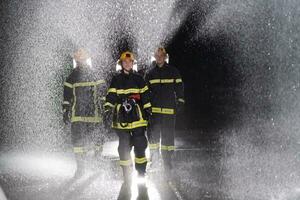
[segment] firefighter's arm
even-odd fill
[[[107,94],[105,99],[105,103],[104,106],[105,112],[113,110],[113,109],[115,106],[117,102],[118,97],[117,96],[117,90],[115,80],[115,78],[113,78],[111,82],[110,87],[108,89]]]
[[[73,100],[73,85],[67,81],[65,82],[64,83],[64,93],[63,106],[62,104],[63,110],[63,117],[64,123],[66,123],[67,124],[70,120],[71,105]]]
[[[150,90],[148,86],[144,80],[142,78],[141,81],[139,88],[140,87],[141,100],[143,108],[143,109],[147,109],[147,110],[151,107],[150,98]]]
[[[185,102],[184,97],[184,87],[182,79],[178,71],[176,69],[175,76],[175,87],[176,99],[177,103],[182,104],[186,103]]]
[[[151,88],[150,79],[151,81],[150,75],[148,72],[145,77],[145,81],[147,86],[148,86],[149,92],[148,90],[148,95],[151,102],[152,96]]]

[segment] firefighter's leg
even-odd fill
[[[72,137],[73,151],[75,155],[76,163],[77,164],[75,173],[74,177],[78,177],[82,176],[85,172],[86,162],[86,154],[87,154],[85,146],[84,137],[84,133],[86,129],[85,124],[81,122],[74,122],[76,123],[72,123],[71,129]]]
[[[104,127],[99,123],[93,123],[92,126],[93,131],[92,138],[92,143],[93,147],[92,147],[94,151],[94,160],[98,163],[96,164],[100,164],[102,163],[99,163],[103,161],[102,156],[103,147],[104,143],[104,133],[103,135]]]
[[[131,181],[132,170],[131,169],[132,163],[130,153],[132,147],[131,146],[131,136],[129,132],[124,130],[117,130],[117,132],[119,139],[119,144],[118,149],[120,160],[120,165],[122,168],[123,172],[124,182],[130,183]]]
[[[144,176],[146,171],[147,159],[145,155],[145,151],[147,147],[147,139],[145,135],[145,128],[141,127],[132,130],[132,142],[134,147],[135,159],[135,167],[139,175],[140,176]]]
[[[161,151],[164,164],[164,167],[167,172],[171,170],[172,168],[172,158],[174,153],[175,147],[175,118],[176,120],[175,115],[164,115],[163,119],[162,120],[162,130],[161,147]]]
[[[161,124],[161,116],[156,114],[153,114],[149,128],[148,126],[147,134],[149,142],[150,155],[151,167],[153,168],[157,167],[159,163],[159,154],[160,142]]]

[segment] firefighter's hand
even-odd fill
[[[63,121],[65,125],[68,125],[70,122],[70,112],[69,111],[65,111],[63,115]]]
[[[184,103],[179,101],[177,103],[177,107],[176,111],[177,109],[177,114],[182,114],[184,111]]]
[[[152,111],[151,108],[147,108],[143,110],[145,111],[145,116],[146,120],[148,120],[149,121],[152,115]]]

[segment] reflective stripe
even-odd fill
[[[74,102],[73,101],[72,111],[71,122],[83,122],[94,123],[98,123],[102,122],[102,118],[99,117],[99,112],[97,104],[97,85],[98,85],[105,82],[104,80],[98,80],[100,81],[92,82],[86,82],[76,83],[72,85],[73,90]],[[84,87],[87,86],[93,86],[93,101],[95,106],[94,115],[95,116],[88,116],[90,117],[84,116],[75,116],[76,110],[75,108],[77,100],[76,93],[75,91],[76,87]]]
[[[109,102],[107,102],[103,105],[106,106],[108,106],[114,108],[115,106]]]
[[[149,84],[163,83],[174,83],[174,79],[153,79],[149,81],[151,83]]]
[[[182,81],[182,79],[180,78],[178,79],[176,79],[176,83],[181,83]]]
[[[87,152],[84,147],[73,147],[73,152],[79,154],[79,153],[83,153]]]
[[[103,80],[97,80],[99,81],[91,82],[85,82],[75,83],[74,82],[73,87],[82,87],[91,86],[95,86],[106,82]]]
[[[121,126],[121,123],[113,123],[113,126],[111,127],[118,129],[132,129],[140,127],[143,127],[148,125],[148,122],[145,120],[140,120],[142,121],[138,121],[130,123],[122,123],[123,126]],[[124,126],[126,127],[123,127]]]
[[[170,151],[174,151],[175,150],[175,146],[171,146],[161,145],[161,150]]]
[[[160,83],[160,79],[153,79],[149,81],[150,83],[151,84]]]
[[[130,166],[131,164],[131,160],[121,160],[119,161],[121,166]]]
[[[144,93],[145,92],[149,89],[148,86],[143,87],[145,88],[140,89],[140,93]]]
[[[143,108],[145,109],[151,107],[151,103],[150,102],[145,104],[144,104]]]
[[[181,98],[179,98],[178,101],[184,103],[185,103],[185,100]]]
[[[64,86],[71,88],[73,88],[73,85],[67,82],[64,82]]]
[[[66,101],[63,101],[63,105],[70,105],[70,102]]]
[[[148,86],[144,86],[146,87],[140,89],[138,88],[121,89],[111,88],[108,90],[108,93],[112,93],[123,94],[138,93],[143,93],[148,90]]]
[[[159,143],[153,143],[155,144],[150,144],[148,145],[150,150],[154,150],[159,149]]]
[[[72,122],[85,122],[94,123],[98,123],[102,122],[102,119],[99,117],[88,117],[76,116],[72,116],[71,121]]]
[[[116,88],[109,88],[108,93],[116,93],[117,92]]]
[[[152,107],[152,111],[153,113],[168,114],[174,114],[174,112],[175,114],[174,109],[166,108]]]
[[[97,80],[99,81],[87,82],[82,82],[71,84],[67,82],[64,83],[64,85],[70,88],[80,87],[91,86],[95,86],[106,82],[103,80]]]
[[[132,88],[128,89],[117,89],[117,94],[125,94],[136,93],[140,93],[140,89],[136,88]]]
[[[146,163],[147,162],[147,158],[146,157],[138,158],[136,156],[135,161],[135,163],[140,164]]]

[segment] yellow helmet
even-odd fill
[[[121,55],[119,60],[122,61],[126,59],[126,58],[130,58],[133,62],[135,59],[134,58],[134,54],[132,52],[128,51],[124,52],[121,54]]]

